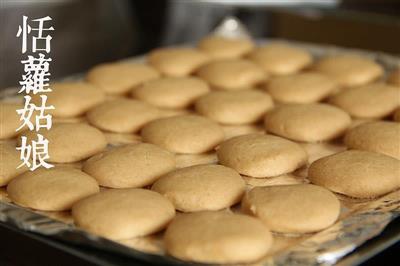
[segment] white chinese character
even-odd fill
[[[47,96],[45,95],[40,95],[41,101],[41,105],[37,106],[30,102],[32,98],[28,95],[24,96],[25,102],[24,108],[16,111],[20,116],[20,121],[23,121],[22,125],[15,131],[18,131],[27,126],[31,130],[35,129],[37,131],[43,128],[50,129],[52,125],[52,116],[49,114],[45,115],[45,111],[55,109],[54,105],[46,106]],[[32,122],[32,116],[35,111],[39,113],[35,116],[35,126]],[[44,123],[40,122],[44,119]]]
[[[45,59],[44,54],[39,54],[39,59],[29,55],[27,60],[23,60],[20,62],[24,64],[24,70],[26,74],[22,75],[23,81],[18,82],[23,86],[18,93],[25,91],[28,95],[31,91],[34,94],[45,92],[50,92],[49,83],[48,84],[49,79],[48,76],[50,76],[49,69],[49,63],[53,60],[50,58]]]
[[[38,27],[36,28],[32,28],[27,22],[28,18],[27,16],[23,16],[23,20],[22,27],[20,25],[16,36],[20,37],[22,33],[22,53],[25,53],[27,51],[28,35],[29,34],[33,31],[37,31],[37,36],[33,36],[32,39],[32,50],[33,52],[42,51],[49,53],[51,50],[50,42],[52,38],[50,35],[44,36],[43,37],[43,32],[46,31],[53,31],[54,29],[52,26],[48,28],[44,28],[44,22],[53,20],[48,16],[42,18],[31,20],[34,22],[38,22]],[[44,48],[38,48],[38,41],[44,41]]]
[[[20,158],[23,162],[17,167],[19,168],[25,165],[32,171],[42,166],[48,169],[54,167],[54,165],[48,164],[45,160],[49,159],[48,148],[48,140],[44,138],[41,134],[37,134],[37,141],[33,140],[32,139],[31,144],[27,144],[27,138],[24,136],[21,137],[21,146],[16,148],[21,152]]]

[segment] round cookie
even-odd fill
[[[317,102],[327,97],[339,88],[336,82],[327,76],[316,72],[304,72],[290,75],[274,77],[267,83],[265,88],[275,101],[283,103],[310,103]]]
[[[0,143],[0,187],[7,185],[10,180],[28,170],[25,165],[19,167],[22,163],[20,156],[20,152],[16,150],[15,144],[7,143]]]
[[[155,144],[168,150],[175,153],[186,153],[190,154],[201,153],[211,150],[221,142],[224,138],[224,133],[221,127],[213,121],[203,117],[195,115],[181,115],[172,117],[162,118],[149,123],[141,130],[142,141]]]
[[[374,198],[400,188],[400,161],[392,157],[372,152],[366,151],[349,150],[322,158],[311,164],[308,171],[308,177],[311,182],[318,185],[323,186],[335,192],[357,198]]]
[[[381,118],[391,114],[400,104],[400,90],[395,87],[381,83],[375,83],[359,87],[349,88],[333,96],[330,100],[331,103],[339,107],[349,113],[351,116],[359,118]]]
[[[64,118],[76,117],[84,114],[91,108],[104,101],[105,99],[105,92],[89,83],[81,82],[66,82],[64,83],[55,83],[51,84],[52,91],[45,94],[47,97],[46,106],[51,106],[52,104],[55,108],[47,111],[47,114],[51,114],[55,117]],[[38,106],[42,106],[42,100],[39,93],[32,95],[32,102]]]
[[[192,73],[199,67],[209,61],[209,56],[202,52],[196,49],[183,47],[169,47],[167,48],[161,48],[151,51],[147,58],[150,64],[163,74],[167,76],[173,76],[177,77],[186,76]]]
[[[0,140],[12,138],[17,136],[20,132],[21,131],[16,131],[23,123],[20,119],[20,115],[15,112],[19,109],[23,109],[25,107],[21,104],[13,103],[0,102]],[[34,122],[33,117],[32,115],[31,122],[35,123]],[[28,127],[24,126],[24,130]]]
[[[341,85],[347,87],[358,86],[366,84],[373,81],[382,76],[383,72],[383,68],[378,64],[371,60],[367,58],[356,55],[350,54],[330,56],[321,59],[314,67],[315,70],[325,74],[329,76],[335,80]]]
[[[396,70],[392,71],[387,80],[388,83],[394,86],[399,87],[400,87],[400,68],[399,68]]]
[[[218,89],[227,90],[237,90],[248,89],[264,81],[267,77],[265,73],[256,65],[250,61],[242,59],[225,59],[211,62],[203,66],[197,71],[197,75],[201,78],[209,83],[213,87]]]
[[[116,99],[114,100],[110,100],[103,103],[94,108],[87,113],[87,118],[89,123],[100,129],[107,131],[119,133],[133,133],[137,131],[147,123],[160,117],[160,112],[154,107],[146,103],[137,100],[129,99]]]
[[[86,161],[83,167],[83,171],[95,178],[101,186],[113,188],[124,188],[143,187],[151,184],[159,177],[175,169],[175,160],[174,155],[152,144],[142,143],[120,146],[96,155]]]
[[[273,102],[270,96],[267,94],[257,90],[245,90],[241,91],[214,91],[201,97],[196,101],[195,106],[197,112],[211,119],[223,124],[229,124],[233,125],[253,123],[261,119],[264,114],[273,107]]]
[[[309,184],[300,184],[296,185],[280,185],[264,187],[256,187],[247,193],[242,202],[242,208],[245,212],[253,215],[260,219],[271,231],[282,233],[309,233],[319,231],[332,225],[338,218],[340,211],[340,202],[333,193],[326,189],[321,187]]]
[[[400,122],[400,106],[399,109],[398,107],[394,113],[393,117],[394,121],[399,122]]]
[[[26,136],[28,145],[33,141],[37,141],[37,134],[41,134],[44,138],[48,140],[48,151],[49,157],[46,162],[63,163],[67,163],[76,162],[87,158],[101,151],[106,147],[107,143],[105,136],[101,131],[87,124],[81,123],[55,123],[50,130],[42,129],[37,132],[35,131],[26,131],[20,136]],[[21,137],[19,141],[21,145]]]
[[[24,207],[45,211],[60,211],[69,210],[75,202],[99,192],[99,187],[97,183],[93,178],[79,170],[72,167],[62,167],[60,166],[48,169],[42,168],[33,171],[29,171],[11,180],[7,187],[7,191],[9,196],[13,202]]]
[[[312,63],[312,57],[307,51],[281,43],[273,43],[268,45],[256,48],[249,56],[249,59],[257,64],[268,73],[272,75],[286,75],[295,73]]]
[[[336,107],[326,104],[315,103],[313,104],[293,104],[280,106],[267,113],[265,120],[265,126],[268,131],[280,136],[293,140],[305,142],[313,142],[330,140],[339,136],[351,125],[351,118],[347,113]]]
[[[374,122],[367,122],[349,130],[345,136],[344,141],[347,147],[351,149],[363,150],[375,152],[384,154],[396,158],[400,160],[400,124],[395,122],[378,121]]]
[[[184,212],[192,212],[210,210],[216,211],[229,207],[240,201],[245,191],[245,183],[239,174],[232,169],[221,165],[197,165],[179,169],[161,177],[152,185],[152,189],[164,196],[172,202],[177,210]]]
[[[131,96],[138,99],[158,107],[165,108],[185,108],[189,106],[199,97],[209,92],[208,84],[200,79],[192,77],[169,77],[147,82],[143,84],[143,85],[132,90]]]
[[[119,94],[123,94],[129,92],[133,87],[137,86],[146,81],[158,78],[160,75],[155,69],[150,66],[144,64],[122,63],[110,63],[106,64],[103,64],[96,66],[89,71],[86,77],[87,81],[95,85],[106,92],[108,94],[114,95]]]
[[[222,143],[217,151],[217,154],[220,164],[233,168],[241,174],[253,177],[270,177],[292,172],[303,165],[307,162],[307,155],[305,150],[298,144],[280,137],[270,135],[258,134],[249,134],[231,138]]]
[[[112,239],[126,239],[155,233],[161,230],[172,220],[175,215],[175,211],[173,205],[161,195],[155,192],[148,190],[131,188],[129,189],[112,189],[103,191],[97,194],[82,200],[73,206],[72,211],[74,222],[77,226],[104,237]]]
[[[250,39],[242,38],[232,38],[214,35],[208,36],[200,41],[198,45],[198,48],[212,57],[212,58],[219,59],[237,58],[242,56],[250,52],[254,48],[254,44]]]
[[[246,263],[255,261],[262,258],[272,246],[272,236],[269,230],[258,220],[252,217],[246,215],[234,214],[226,212],[215,212],[207,211],[201,212],[186,214],[176,217],[168,227],[164,237],[167,253],[182,260],[206,263],[217,264]]]

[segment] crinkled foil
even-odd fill
[[[377,199],[359,201],[338,195],[343,207],[342,212],[337,222],[332,226],[318,233],[296,236],[275,235],[276,245],[271,253],[255,265],[330,265],[334,264],[368,240],[379,235],[386,226],[400,215],[400,191],[395,191]],[[0,188],[0,221],[6,224],[20,229],[55,238],[66,242],[93,247],[121,254],[145,261],[161,264],[182,264],[183,262],[165,255],[162,243],[162,235],[158,235],[121,241],[119,243],[96,236],[74,227],[69,212],[36,212],[22,208],[10,203],[4,188]],[[400,58],[385,54],[351,49],[294,42],[287,42],[289,44],[306,49],[317,58],[322,56],[348,52],[361,54],[371,58],[381,64],[387,72],[400,66]],[[228,17],[213,33],[233,38],[240,37],[250,37],[244,26],[236,18]],[[294,179],[291,175],[267,180],[264,185],[270,185],[302,182],[302,179]],[[16,98],[17,88],[0,91],[0,99],[14,101]],[[321,155],[327,152],[326,148],[333,149],[327,146],[321,151],[322,144],[310,144],[312,149],[320,149]],[[78,80],[84,75],[77,75],[66,79],[70,80]],[[143,60],[143,57],[134,57],[126,60],[133,61]],[[260,44],[272,40],[259,40]],[[248,184],[259,185],[254,183],[248,179]],[[336,150],[342,147],[333,147]]]

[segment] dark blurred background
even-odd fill
[[[237,16],[249,30],[253,37],[258,38],[274,37],[318,43],[326,43],[349,47],[381,51],[394,54],[400,54],[400,1],[371,0],[367,1],[345,0],[281,0],[150,0],[37,0],[0,0],[0,88],[17,85],[23,70],[20,60],[27,56],[21,54],[21,40],[15,36],[24,14],[32,19],[48,16],[52,17],[55,31],[51,32],[52,37],[51,66],[52,79],[84,71],[96,64],[144,53],[158,46],[197,41],[212,30],[223,18],[229,15]]]

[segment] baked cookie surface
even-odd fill
[[[203,51],[209,55],[213,58],[218,59],[237,58],[242,56],[250,52],[254,47],[254,43],[250,39],[242,38],[231,38],[215,35],[211,35],[213,36],[208,36],[201,40],[198,45],[198,48]]]
[[[245,212],[255,216],[263,221],[268,228],[273,231],[283,233],[307,233],[319,231],[332,225],[338,218],[340,211],[340,202],[333,193],[323,187],[307,184],[299,184],[297,185],[280,185],[254,188],[246,194],[242,202],[242,208]]]
[[[99,187],[95,179],[79,170],[72,167],[64,167],[58,166],[50,169],[42,168],[26,172],[19,176],[11,180],[7,187],[7,191],[9,196],[13,202],[24,207],[46,211],[58,211],[69,210],[75,202],[91,195],[99,192]]]
[[[373,81],[383,75],[383,68],[378,64],[368,58],[362,57],[357,55],[349,54],[343,54],[345,55],[328,56],[318,61],[314,67],[314,70],[318,71],[325,74],[329,76],[335,80],[341,85],[346,87],[350,87],[363,85]]]
[[[44,138],[48,140],[48,151],[49,157],[46,162],[63,163],[70,163],[79,161],[87,158],[105,149],[107,142],[103,133],[96,128],[84,123],[55,123],[50,130],[42,129],[37,132],[35,131],[25,131],[20,135],[27,138],[27,143],[38,140],[37,134],[41,134]],[[21,143],[21,138],[19,138],[19,147]]]
[[[376,83],[367,85],[346,89],[330,98],[330,102],[344,110],[354,117],[359,118],[381,118],[390,115],[394,110],[400,106],[400,90],[393,86],[387,85],[383,83]]]
[[[46,106],[54,105],[54,109],[46,111],[46,113],[61,118],[67,118],[80,116],[85,114],[88,110],[104,101],[105,99],[105,94],[103,90],[87,82],[65,82],[63,83],[55,83],[51,84],[52,91],[45,94],[47,97]],[[32,102],[38,106],[42,106],[42,100],[40,97],[40,93],[32,96]]]
[[[329,96],[338,89],[338,84],[332,79],[325,75],[315,72],[304,72],[291,75],[280,76],[272,78],[266,85],[265,88],[274,100],[283,103],[310,103],[317,102]]]
[[[179,169],[165,175],[159,179],[153,184],[152,189],[161,194],[171,201],[177,210],[185,212],[190,212],[212,210],[220,210],[231,206],[240,201],[245,189],[245,183],[237,172],[227,167],[219,165],[197,165]]]
[[[94,177],[98,181],[101,186],[113,188],[128,188],[143,187],[151,184],[159,177],[175,169],[175,159],[173,154],[159,147],[152,144],[142,143],[134,144],[120,146],[96,155],[88,159],[83,166],[83,171]]]
[[[7,139],[9,139],[17,136],[22,131],[16,131],[22,124],[24,122],[20,121],[20,116],[17,112],[18,109],[22,109],[25,107],[21,104],[15,103],[0,102],[0,140]],[[25,125],[24,129],[28,128]],[[30,121],[33,122],[33,120]]]
[[[313,142],[331,140],[341,135],[351,125],[351,118],[346,112],[334,106],[326,104],[315,103],[311,104],[292,104],[279,106],[267,113],[264,119],[266,130],[277,135],[293,140],[305,142]]]
[[[156,49],[150,52],[147,59],[150,64],[163,74],[167,76],[172,76],[177,77],[186,76],[194,72],[198,68],[209,61],[209,56],[199,50],[191,48],[183,47],[169,47],[163,48]]]
[[[390,192],[400,188],[400,161],[392,157],[372,152],[367,151],[349,150],[319,159],[310,165],[308,172],[308,178],[313,183],[327,188],[332,191],[352,197],[359,198],[374,198]]]
[[[146,103],[132,99],[117,99],[113,100],[110,100],[103,103],[90,110],[87,114],[87,119],[89,123],[98,128],[107,131],[119,133],[133,133],[137,131],[147,123],[160,117],[160,111],[154,107]]]
[[[28,170],[29,169],[25,166],[18,167],[22,164],[22,160],[20,158],[20,151],[17,151],[15,145],[11,143],[0,143],[0,187],[7,185],[7,183],[15,177],[19,175]]]
[[[306,163],[307,159],[306,151],[298,144],[283,138],[271,135],[257,134],[249,134],[231,138],[222,143],[217,151],[217,154],[220,164],[233,168],[241,174],[253,177],[270,177],[292,172]]]
[[[257,85],[265,80],[267,76],[257,65],[252,62],[248,60],[242,59],[224,59],[222,60],[213,61],[203,66],[196,72],[198,77],[206,81],[210,84],[212,88],[215,88],[223,90],[241,90],[248,89]]]
[[[126,239],[155,233],[161,230],[172,220],[175,215],[175,211],[173,205],[161,195],[153,191],[142,189],[129,188],[131,189],[110,189],[84,199],[75,204],[72,209],[72,216],[76,225],[88,231],[110,239]]]
[[[149,123],[142,129],[141,134],[143,141],[155,144],[168,150],[175,153],[185,153],[189,154],[202,153],[212,150],[216,146],[224,139],[224,133],[221,127],[215,122],[207,118],[196,115],[182,115],[166,118],[162,118]]]
[[[175,218],[168,227],[165,234],[165,241],[166,249],[169,254],[182,260],[216,264],[225,263],[242,263],[251,262],[259,259],[265,255],[271,247],[272,241],[272,236],[268,229],[263,225],[261,221],[249,216],[229,213],[225,212],[213,212],[208,211],[181,215]]]
[[[383,121],[377,121],[375,122],[368,122],[360,125],[348,131],[344,138],[344,142],[348,148],[353,149],[363,150],[375,152],[384,154],[396,158],[400,160],[400,123]]]
[[[96,66],[89,71],[86,77],[86,80],[100,88],[108,94],[113,95],[124,94],[130,91],[134,87],[139,85],[144,82],[149,80],[158,78],[160,75],[155,69],[150,66],[145,64],[123,63],[109,63],[107,64],[103,64]]]
[[[171,77],[167,78],[163,78],[147,82],[131,91],[131,96],[135,98],[161,108],[170,108],[174,109],[185,108],[189,106],[199,97],[209,92],[208,84],[200,79],[193,77]]]
[[[201,97],[196,101],[195,106],[197,112],[213,120],[223,124],[233,125],[254,123],[261,119],[264,114],[269,110],[273,108],[273,101],[269,95],[259,90],[244,90],[242,91],[213,91]]]
[[[266,72],[272,75],[286,75],[295,73],[309,65],[313,60],[311,55],[305,50],[281,43],[272,43],[267,45],[259,47],[255,49],[249,54],[248,58],[260,66]]]

